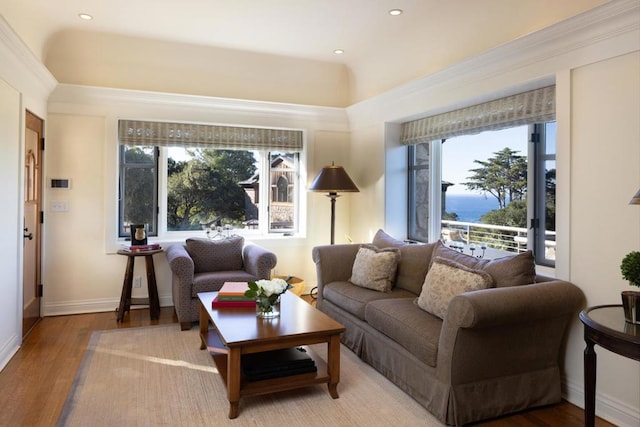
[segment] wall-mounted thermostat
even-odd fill
[[[50,188],[55,189],[70,189],[71,184],[71,180],[70,179],[60,178],[53,178],[51,179],[50,180]]]

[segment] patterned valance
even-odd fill
[[[203,148],[212,147],[225,149],[246,150],[264,150],[297,152],[302,150],[303,141],[302,131],[293,130],[212,125],[131,120],[119,120],[119,144],[132,145],[163,146]]]
[[[489,130],[497,130],[527,124],[546,122],[555,120],[555,85],[538,89],[436,115],[408,122],[402,124],[401,142],[406,145],[421,143],[464,135],[474,134]]]

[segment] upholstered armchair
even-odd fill
[[[184,243],[170,245],[165,252],[172,272],[172,294],[175,312],[182,330],[191,329],[192,323],[199,320],[199,301],[196,295],[201,292],[218,291],[226,281],[249,281],[270,278],[271,270],[276,266],[277,258],[274,253],[256,244],[245,244],[243,237],[235,236],[230,238],[214,240],[203,238],[190,238]]]

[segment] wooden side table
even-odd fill
[[[585,426],[593,427],[595,422],[595,401],[597,358],[594,348],[595,344],[625,357],[640,361],[640,326],[625,322],[624,314],[622,305],[603,305],[586,308],[578,316],[584,325],[584,338],[586,345],[584,352],[584,376],[585,398]]]
[[[125,312],[129,311],[131,305],[149,305],[150,311],[150,317],[153,321],[159,318],[160,308],[154,266],[153,255],[162,252],[162,249],[153,249],[155,250],[141,251],[118,250],[117,254],[127,256],[127,264],[125,272],[121,297],[118,309],[117,321],[121,322],[124,320]],[[141,256],[145,257],[147,283],[148,289],[148,298],[131,298],[132,290],[135,258]]]

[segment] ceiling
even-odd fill
[[[439,70],[457,62],[558,22],[607,2],[607,0],[181,0],[66,0],[62,2],[47,0],[0,0],[0,14],[42,62],[47,56],[48,42],[58,33],[64,30],[100,32],[162,41],[230,49],[344,64],[357,80],[375,74],[376,79],[391,87]],[[388,10],[398,7],[405,12],[399,16],[390,16]],[[90,13],[94,19],[90,21],[79,20],[78,13]],[[336,55],[334,49],[344,49],[344,54]],[[381,86],[373,91],[379,92],[389,88]]]

